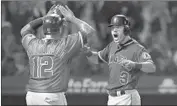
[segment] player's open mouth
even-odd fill
[[[114,38],[118,38],[118,34],[114,34],[114,36],[113,34]]]
[[[113,38],[115,42],[119,42],[119,33],[113,33]]]
[[[113,37],[117,39],[119,38],[119,34],[117,33],[112,35],[114,36]]]

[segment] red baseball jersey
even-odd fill
[[[80,50],[81,47],[83,47],[83,37],[80,32],[73,34],[61,39],[62,40],[51,39],[43,40],[45,39],[40,39],[36,38],[33,34],[29,34],[25,35],[22,39],[22,44],[27,52],[28,58],[29,56],[30,73],[30,77],[29,82],[27,86],[27,90],[29,91],[38,92],[48,92],[46,93],[53,92],[64,92],[67,90],[70,73],[70,65],[72,57],[77,54]]]
[[[131,69],[131,67],[124,67],[120,64],[122,59],[126,59],[131,60],[135,62],[139,62],[152,61],[151,57],[145,48],[136,41],[133,39],[130,40],[122,46],[121,47],[116,44],[115,42],[111,42],[108,46],[101,51],[98,52],[98,54],[101,60],[107,63],[108,63],[109,67],[110,74],[107,88],[109,90],[117,89],[119,90],[123,89],[125,90],[132,89],[136,88],[138,80],[140,76],[143,72],[139,70],[135,69]]]

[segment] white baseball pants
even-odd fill
[[[116,97],[114,97],[110,95],[108,96],[108,100],[107,105],[131,105],[129,106],[134,105],[141,105],[141,99],[139,94],[137,90],[126,90],[124,95],[114,96]],[[120,91],[117,91],[118,94],[120,94]]]
[[[54,93],[40,93],[32,92],[28,91],[26,95],[26,104],[29,105],[67,105],[67,103],[66,99],[65,94],[64,92]]]

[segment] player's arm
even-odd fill
[[[93,35],[94,31],[95,33],[95,29],[93,29],[90,25],[74,16],[73,12],[66,6],[65,7],[60,5],[59,8],[59,9],[65,18],[67,20],[71,22],[76,25],[79,29],[81,33],[82,38],[83,36],[82,40],[83,38],[83,42],[84,44],[86,40],[85,40],[87,36],[89,36]]]
[[[43,23],[43,17],[39,17],[41,18],[38,18],[30,22],[21,29],[21,36],[23,37],[29,34],[32,35],[30,34],[34,35],[35,38],[34,32],[38,29],[36,28],[39,28]],[[53,13],[54,10],[55,12],[56,6],[57,5],[53,5],[48,12],[47,15],[49,15]]]
[[[38,18],[30,22],[21,29],[21,36],[24,37],[26,35],[30,34],[34,34],[35,30],[40,26],[41,26],[43,22],[42,18]]]
[[[142,50],[139,50],[141,51],[137,54],[138,56],[138,62],[135,63],[135,68],[137,68],[144,72],[148,73],[152,73],[156,71],[156,67],[153,61],[152,60],[150,54],[147,52],[148,51],[143,48]]]
[[[73,23],[76,25],[77,25],[77,26],[82,34],[82,35],[86,36],[90,36],[93,35],[94,31],[95,33],[95,29],[93,29],[90,25],[76,17],[72,17],[74,18],[70,21]]]
[[[108,59],[109,50],[109,46],[111,45],[107,45],[103,50],[99,51],[94,51],[89,48],[91,47],[83,46],[85,47],[82,49],[85,49],[81,51],[86,52],[84,53],[88,56],[92,56],[92,55],[100,57],[98,58],[100,62],[101,61],[107,63],[108,63],[109,57]]]
[[[30,22],[21,29],[22,43],[25,48],[26,48],[29,43],[32,39],[36,38],[36,37],[34,33],[38,27],[42,25],[43,21],[42,18],[38,18]]]
[[[152,73],[156,71],[156,67],[153,62],[147,61],[145,62],[136,62],[135,64],[135,68],[137,68],[144,72],[148,73]]]
[[[124,67],[132,67],[134,69],[138,69],[144,72],[148,73],[152,73],[156,71],[156,67],[153,62],[150,55],[149,54],[145,49],[141,49],[140,51],[137,51],[136,55],[137,61],[135,62],[130,60],[126,60],[126,59],[123,60],[119,63]]]

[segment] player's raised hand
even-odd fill
[[[57,5],[55,3],[49,10],[47,14],[48,15],[52,14],[57,12]]]
[[[119,63],[128,71],[130,71],[135,68],[136,63],[130,60],[124,59]]]
[[[75,18],[74,13],[68,8],[69,7],[65,5],[65,7],[61,5],[59,6],[58,7],[60,11],[67,21],[71,21]]]

